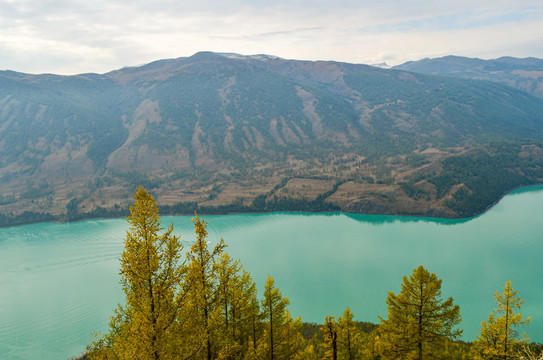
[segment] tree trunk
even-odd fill
[[[423,352],[422,331],[422,319],[423,301],[424,295],[423,297],[424,286],[421,280],[420,289],[421,293],[420,298],[418,322],[418,337],[419,335],[418,342],[418,358],[419,360],[423,360]]]
[[[509,323],[508,325],[509,315],[509,297],[510,296],[506,295],[507,300],[506,301],[506,307],[505,312],[506,310],[505,330],[505,334],[504,351],[504,360],[507,360],[508,355],[507,350],[508,352],[508,331]],[[510,290],[508,286],[507,292],[511,291]]]
[[[160,357],[158,352],[157,345],[157,317],[155,313],[154,293],[153,292],[152,271],[149,265],[151,260],[150,259],[149,246],[150,248],[150,241],[147,236],[147,228],[144,223],[145,238],[147,249],[147,257],[148,275],[147,279],[148,285],[148,295],[150,302],[150,307],[152,327],[151,348],[153,355],[154,360],[159,360]]]
[[[270,323],[270,360],[273,360],[274,358],[274,353],[273,349],[274,345],[273,338],[273,320],[272,309],[272,305],[271,298],[269,303]]]
[[[333,331],[332,345],[333,353],[333,360],[337,360],[337,332],[335,331]]]

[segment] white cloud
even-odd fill
[[[247,54],[265,53],[290,58],[315,60],[321,59],[368,63],[388,62],[394,64],[416,59],[453,54],[485,58],[505,55],[543,57],[543,6],[536,0],[479,0],[435,1],[410,0],[354,1],[347,0],[331,1],[290,0],[262,1],[237,0],[225,2],[202,0],[197,2],[168,0],[153,1],[87,0],[30,0],[10,1],[0,0],[0,67],[26,72],[49,72],[70,74],[84,72],[105,72],[127,65],[134,65],[162,58],[189,56],[198,51],[206,50]]]

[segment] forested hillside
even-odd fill
[[[0,224],[124,215],[128,210],[128,199],[139,184],[150,189],[163,205],[164,213],[217,213],[247,211],[334,211],[455,217],[471,216],[482,211],[514,187],[539,183],[543,181],[543,100],[524,91],[493,82],[433,76],[345,63],[286,60],[271,56],[246,56],[205,52],[189,57],[154,62],[140,67],[125,68],[105,74],[85,74],[74,76],[34,75],[5,71],[0,73]]]

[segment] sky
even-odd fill
[[[0,70],[11,70],[28,73],[51,73],[67,75],[92,72],[103,73],[124,67],[141,65],[155,60],[190,56],[199,51],[231,52],[245,55],[266,54],[289,59],[341,61],[355,63],[396,65],[408,61],[453,55],[490,59],[505,56],[543,58],[543,2],[539,0],[358,0],[190,0],[0,0]]]

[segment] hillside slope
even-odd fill
[[[271,56],[248,56],[202,52],[191,57],[157,61],[143,66],[118,70],[105,74],[85,74],[74,76],[34,75],[0,71],[0,213],[17,215],[25,211],[49,213],[59,219],[73,219],[91,211],[95,216],[116,214],[124,208],[136,186],[145,185],[170,212],[203,211],[342,210],[356,212],[408,214],[457,217],[479,212],[512,187],[540,182],[543,134],[543,99],[498,83],[435,76],[345,63],[286,60]],[[488,173],[474,174],[471,167],[482,171],[473,158],[491,165],[486,171],[506,174],[508,182],[486,186],[498,190],[480,200],[477,185],[469,185],[473,178],[483,179]],[[451,172],[444,161],[465,163],[466,175]]]

